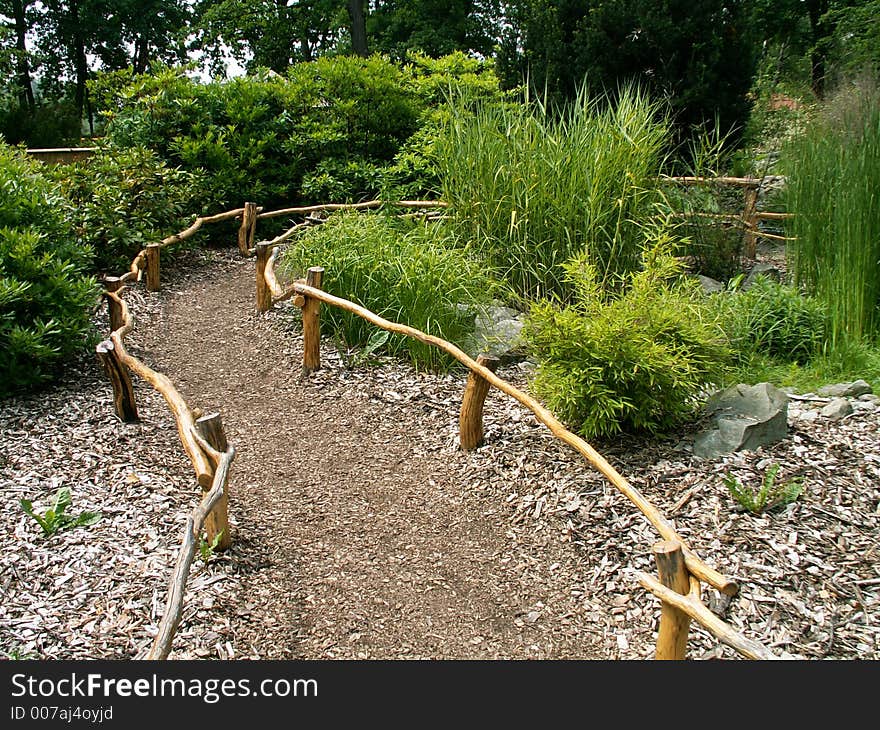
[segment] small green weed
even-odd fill
[[[205,536],[201,537],[199,543],[199,550],[201,558],[207,564],[214,555],[218,545],[223,535],[223,531],[221,531],[209,542]]]
[[[28,500],[20,499],[20,505],[24,512],[33,518],[40,526],[45,536],[50,536],[63,530],[92,525],[101,519],[101,513],[85,511],[76,516],[66,513],[72,502],[69,488],[60,488],[55,492],[53,506],[41,515],[34,511],[32,503]]]
[[[799,478],[793,478],[781,483],[777,482],[777,476],[780,468],[780,464],[774,464],[767,469],[760,488],[756,491],[751,487],[745,485],[731,474],[724,475],[723,480],[730,493],[743,509],[754,514],[766,512],[796,501],[803,491],[803,481]]]

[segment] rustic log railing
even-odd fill
[[[655,659],[685,660],[690,618],[695,620],[718,639],[749,659],[780,659],[761,644],[742,635],[713,613],[701,600],[701,581],[729,596],[737,595],[738,584],[706,564],[689,547],[662,514],[603,457],[588,443],[564,427],[558,419],[538,402],[495,374],[495,362],[482,356],[475,360],[452,343],[409,326],[388,320],[358,304],[324,291],[320,287],[323,267],[311,267],[306,278],[295,281],[285,288],[280,286],[274,269],[280,250],[276,245],[270,253],[267,245],[260,249],[257,310],[264,311],[280,301],[291,299],[303,310],[303,374],[307,375],[320,367],[320,329],[318,304],[323,303],[352,313],[382,329],[411,337],[446,352],[470,370],[460,413],[460,443],[463,449],[476,448],[482,439],[482,404],[490,385],[516,400],[531,411],[540,423],[548,427],[553,435],[579,453],[640,510],[663,538],[653,547],[661,580],[638,573],[640,584],[661,599],[661,614]]]
[[[741,226],[743,230],[743,253],[748,258],[755,258],[758,238],[787,242],[795,239],[763,231],[759,226],[760,220],[783,220],[791,218],[793,214],[758,211],[757,206],[759,190],[766,180],[762,178],[740,177],[725,177],[671,176],[661,178],[661,180],[683,185],[724,186],[742,188],[744,192],[743,213],[739,216],[726,215],[708,216],[724,219],[733,224]],[[692,216],[701,216],[709,214],[693,213]]]
[[[312,267],[304,279],[282,288],[275,271],[281,244],[305,224],[298,223],[270,241],[254,242],[257,220],[285,215],[309,215],[320,212],[373,209],[388,205],[423,210],[448,207],[443,201],[372,201],[357,204],[331,204],[289,208],[266,212],[253,203],[217,215],[197,217],[188,228],[140,250],[123,276],[105,277],[103,297],[107,303],[111,333],[95,350],[113,388],[115,413],[125,423],[139,420],[129,372],[134,372],[163,396],[175,419],[180,441],[195,471],[203,496],[187,520],[180,550],[169,584],[165,610],[147,659],[167,659],[181,617],[185,587],[200,535],[205,532],[208,542],[221,551],[232,544],[228,521],[228,475],[236,449],[227,443],[219,413],[202,416],[199,410],[191,410],[168,377],[153,370],[126,351],[123,338],[133,330],[133,320],[123,296],[127,287],[143,279],[148,292],[161,289],[160,249],[190,238],[205,224],[241,218],[237,243],[242,256],[256,256],[256,310],[263,313],[288,298],[303,311],[304,350],[303,371],[306,375],[320,368],[320,305],[324,303],[354,313],[382,329],[410,336],[445,351],[470,369],[459,418],[460,443],[463,449],[477,448],[483,440],[482,416],[484,401],[491,385],[526,406],[553,435],[582,455],[643,513],[663,539],[653,546],[660,579],[638,572],[640,585],[661,599],[661,615],[655,657],[659,659],[684,659],[691,618],[720,640],[750,659],[779,659],[764,646],[743,636],[709,610],[701,600],[701,581],[732,597],[739,591],[738,584],[704,563],[687,545],[661,513],[584,440],[569,431],[545,407],[496,375],[497,361],[484,355],[474,359],[449,342],[402,324],[392,322],[350,301],[331,295],[321,289],[323,268]],[[787,215],[752,212],[753,217],[782,218]]]

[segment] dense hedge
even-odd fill
[[[107,137],[118,147],[142,146],[156,151],[169,165],[206,174],[202,198],[204,212],[213,212],[252,200],[266,207],[309,202],[344,202],[376,197],[401,184],[408,193],[431,188],[432,171],[425,159],[431,142],[413,135],[432,122],[434,110],[443,104],[450,88],[466,88],[472,95],[501,95],[491,64],[457,54],[437,61],[414,55],[407,64],[398,65],[382,57],[325,57],[292,66],[284,77],[268,71],[223,82],[202,83],[188,78],[180,69],[166,69],[144,76],[111,75],[93,83],[94,93],[108,109]]]
[[[0,142],[0,397],[18,392],[48,380],[69,357],[82,350],[91,341],[90,311],[97,302],[98,289],[96,280],[87,273],[91,265],[92,250],[78,241],[72,222],[72,209],[40,164],[31,160],[19,149]]]

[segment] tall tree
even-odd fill
[[[614,92],[622,82],[635,80],[659,96],[667,97],[679,128],[684,131],[718,120],[723,133],[743,124],[749,110],[747,98],[755,68],[754,36],[744,0],[607,0],[511,0],[510,29],[499,64],[509,84],[520,83],[525,76],[537,92],[560,100],[570,98],[586,83],[592,92]]]
[[[20,106],[33,111],[35,107],[35,99],[32,82],[29,55],[26,40],[29,27],[26,17],[26,12],[32,0],[11,0],[11,2],[0,3],[0,14],[12,18],[14,30],[15,49],[13,54],[15,65],[15,74]]]
[[[367,31],[373,46],[376,50],[398,57],[404,57],[408,51],[418,51],[428,56],[439,57],[457,51],[471,52],[487,57],[492,55],[498,38],[501,12],[499,0],[385,0],[376,3],[367,20]]]
[[[345,12],[340,0],[303,0],[291,3],[286,0],[200,0],[196,6],[196,20],[192,29],[194,38],[191,47],[204,53],[207,63],[215,75],[222,75],[229,54],[240,64],[249,68],[265,67],[281,73],[293,63],[312,60],[337,42],[342,27],[346,25]]]
[[[366,57],[369,52],[367,40],[366,25],[366,16],[364,8],[364,0],[347,0],[347,9],[350,20],[350,26],[352,49],[354,53],[360,56]]]

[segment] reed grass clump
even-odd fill
[[[880,89],[875,82],[862,81],[839,92],[807,128],[804,134],[785,147],[780,162],[787,176],[786,207],[795,214],[786,227],[787,233],[796,240],[789,245],[787,253],[794,283],[803,287],[823,302],[828,312],[827,348],[834,351],[845,349],[852,342],[876,342],[880,327],[880,139]]]
[[[310,266],[322,266],[325,270],[322,286],[328,292],[355,302],[387,319],[406,324],[459,345],[467,341],[472,333],[476,311],[490,302],[498,287],[477,260],[472,258],[446,227],[436,224],[405,221],[385,213],[342,212],[334,215],[321,226],[311,228],[290,243],[279,261],[279,273],[290,278],[301,277]],[[455,360],[438,349],[415,339],[395,334],[382,339],[378,348],[375,327],[356,315],[329,306],[321,313],[328,331],[345,349],[364,348],[409,359],[419,370],[444,371],[456,364]]]
[[[634,86],[623,89],[613,103],[605,98],[589,98],[585,90],[564,110],[552,110],[538,101],[514,104],[459,105],[435,146],[444,198],[450,203],[458,229],[486,259],[496,276],[508,282],[515,293],[527,301],[552,296],[568,301],[572,294],[564,265],[575,256],[587,257],[603,288],[615,288],[641,263],[641,222],[650,217],[659,198],[657,180],[664,162],[670,126],[659,105]]]

